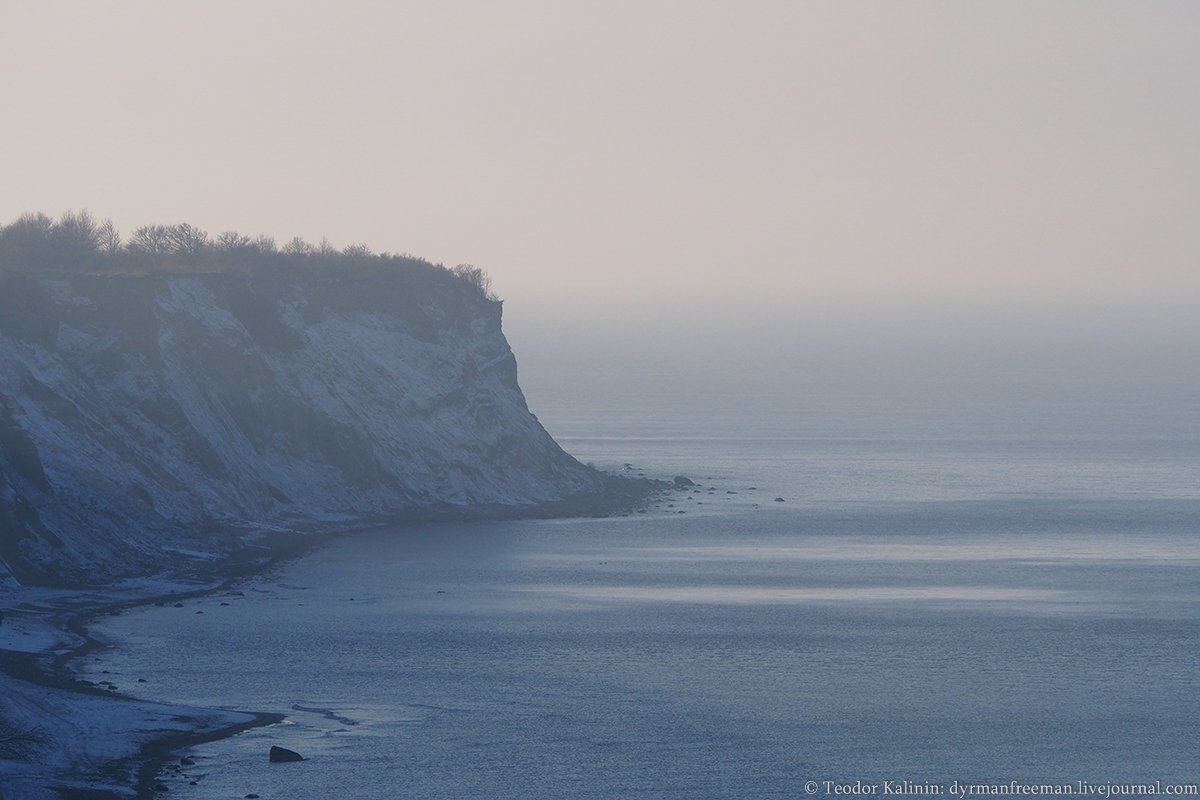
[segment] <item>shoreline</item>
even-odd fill
[[[314,552],[339,536],[377,529],[382,526],[366,526],[340,531],[299,536],[293,546],[270,554],[263,565],[245,561],[235,564],[231,573],[216,585],[188,592],[172,593],[133,600],[108,606],[89,609],[66,620],[65,630],[83,639],[79,647],[54,659],[51,667],[61,670],[66,681],[71,673],[70,664],[88,654],[116,647],[92,636],[88,630],[89,625],[102,616],[115,615],[143,606],[205,597],[230,589],[239,582],[264,575],[276,567]],[[237,713],[248,715],[252,718],[249,722],[234,723],[208,731],[193,730],[172,734],[164,732],[163,736],[140,744],[137,753],[128,759],[130,770],[122,770],[120,761],[110,766],[113,772],[137,775],[134,790],[137,800],[147,800],[156,796],[157,776],[179,751],[189,747],[230,737],[250,729],[277,724],[285,720],[287,715],[277,712],[251,711],[238,709]]]
[[[174,709],[188,708],[143,699],[81,679],[71,666],[87,655],[115,647],[91,635],[88,627],[102,616],[116,615],[135,608],[208,596],[234,587],[239,582],[267,574],[272,569],[310,554],[340,537],[393,527],[405,528],[424,523],[476,522],[544,518],[580,518],[610,515],[634,509],[670,487],[666,481],[643,480],[627,484],[630,490],[614,496],[577,498],[522,508],[428,508],[384,520],[359,521],[351,525],[286,533],[267,531],[232,557],[191,573],[170,575],[163,586],[177,586],[164,592],[116,586],[99,588],[58,589],[42,627],[62,636],[53,644],[28,651],[0,647],[0,673],[20,683],[72,696],[102,698],[115,702]],[[136,741],[137,728],[127,731],[136,752],[112,760],[91,771],[57,771],[48,765],[46,777],[63,783],[46,788],[61,798],[84,797],[95,800],[135,797],[144,800],[158,796],[158,776],[177,754],[188,747],[228,738],[246,730],[278,724],[286,719],[286,714],[277,712],[209,709],[197,707],[193,710],[250,718],[244,721],[227,721],[208,729],[190,716],[185,729],[156,728],[142,741]],[[132,793],[122,793],[109,788],[77,788],[99,780],[110,786],[125,784]],[[27,596],[15,608],[26,608],[39,587],[25,587]],[[185,588],[198,581],[207,582],[196,588]],[[21,600],[22,589],[18,589],[14,599]]]
[[[341,530],[281,536],[277,546],[261,556],[222,562],[220,570],[225,576],[199,588],[187,589],[185,583],[204,577],[196,574],[172,576],[178,589],[122,596],[119,588],[63,590],[59,603],[64,605],[72,598],[83,602],[51,611],[44,621],[44,627],[64,634],[74,643],[63,649],[20,651],[0,648],[0,672],[21,683],[61,693],[128,703],[184,709],[190,706],[175,706],[108,689],[80,677],[71,666],[86,656],[115,647],[90,634],[89,627],[99,618],[150,605],[179,602],[229,590],[238,582],[263,575],[280,565],[313,552],[339,536],[386,527],[382,525],[359,525]],[[66,798],[84,794],[91,799],[134,797],[142,800],[156,796],[156,776],[178,751],[194,745],[219,740],[253,728],[277,724],[287,715],[275,712],[194,708],[198,711],[250,717],[247,721],[225,723],[206,730],[199,723],[185,730],[159,729],[144,741],[135,743],[135,753],[113,760],[91,773],[66,773],[53,776],[68,785],[46,787]],[[81,790],[68,784],[98,780],[129,785],[131,795],[104,788]]]

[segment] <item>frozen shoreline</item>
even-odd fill
[[[155,797],[158,773],[184,748],[234,735],[248,729],[279,723],[287,717],[280,713],[224,710],[141,700],[117,687],[81,679],[72,666],[85,656],[114,646],[89,634],[89,625],[96,619],[146,605],[175,603],[231,589],[238,582],[268,573],[273,567],[311,552],[337,536],[390,526],[382,522],[317,533],[264,537],[257,555],[219,564],[211,562],[194,576],[156,576],[97,589],[58,589],[24,587],[0,593],[0,607],[7,613],[0,629],[0,725],[36,733],[18,759],[0,750],[0,800],[59,800],[76,796],[93,800]],[[391,525],[410,524],[414,519],[396,519]]]
[[[53,798],[86,792],[88,797],[135,798],[153,795],[158,770],[177,750],[283,720],[283,714],[221,710],[140,700],[128,693],[128,689],[79,679],[74,668],[82,658],[111,646],[88,634],[87,627],[97,618],[154,603],[176,602],[220,591],[246,575],[241,573],[223,582],[201,584],[182,581],[147,581],[99,591],[23,589],[2,596],[8,612],[0,634],[0,722],[31,736],[0,760],[4,800]]]
[[[434,521],[498,520],[503,518],[601,516],[634,506],[667,487],[667,483],[643,480],[624,483],[624,490],[607,497],[584,497],[530,508],[428,509],[407,516],[334,530],[290,535],[266,535],[239,560],[222,562],[198,559],[192,575],[156,576],[95,589],[0,588],[0,607],[6,614],[0,629],[0,792],[0,800],[54,800],[74,796],[119,800],[154,797],[158,774],[181,749],[283,721],[287,715],[271,712],[234,711],[146,701],[126,693],[129,687],[82,680],[73,667],[84,657],[112,646],[88,633],[93,620],[140,606],[174,603],[231,589],[238,582],[263,575],[276,566],[309,553],[335,537],[368,530]],[[5,725],[34,737],[12,742],[13,753],[4,750]]]

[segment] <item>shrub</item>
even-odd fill
[[[231,230],[212,239],[207,232],[189,223],[141,225],[125,242],[111,220],[96,221],[87,210],[76,212],[68,211],[56,221],[42,213],[26,213],[7,226],[0,226],[0,277],[54,270],[94,273],[107,271],[144,272],[199,270],[208,272],[235,271],[246,274],[331,270],[368,277],[402,274],[427,286],[438,278],[460,282],[478,295],[494,301],[490,278],[483,269],[464,263],[450,270],[410,255],[375,254],[364,244],[352,244],[339,252],[326,238],[317,247],[296,236],[279,249],[273,237],[262,235],[252,238]]]

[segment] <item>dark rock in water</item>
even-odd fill
[[[175,603],[174,606],[176,608],[182,608],[184,607],[183,603]]]
[[[230,606],[230,603],[226,602],[222,602],[218,605],[223,606]]]
[[[776,502],[785,502],[784,498],[780,497],[777,497],[773,500]]]
[[[269,760],[274,763],[287,762],[297,762],[305,760],[302,756],[296,752],[288,749],[276,746],[271,746],[269,753]]]
[[[189,757],[180,757],[180,766],[192,766],[196,764],[195,760]]]
[[[675,486],[680,487],[695,486],[696,484],[691,480],[684,476],[675,476],[673,480]]]
[[[254,793],[250,793],[250,794],[245,795],[246,800],[257,800],[260,796]]]
[[[148,681],[147,680],[143,678],[139,678],[138,677],[137,682],[141,683],[145,683]]]

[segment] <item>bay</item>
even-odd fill
[[[145,680],[138,693],[157,700],[288,713],[287,723],[195,748],[196,765],[167,778],[173,796],[326,798],[797,797],[807,781],[1194,781],[1200,698],[1196,659],[1200,644],[1200,441],[1163,425],[1109,436],[1110,424],[1082,430],[987,427],[967,432],[914,423],[890,435],[848,436],[834,426],[810,428],[718,425],[727,416],[632,423],[611,415],[571,417],[560,408],[552,417],[569,452],[606,468],[661,477],[684,473],[700,484],[626,517],[428,525],[350,535],[228,595],[198,599],[183,609],[149,608],[104,621],[97,631],[121,645],[95,667]],[[272,743],[301,751],[309,760],[289,766],[265,762]]]

